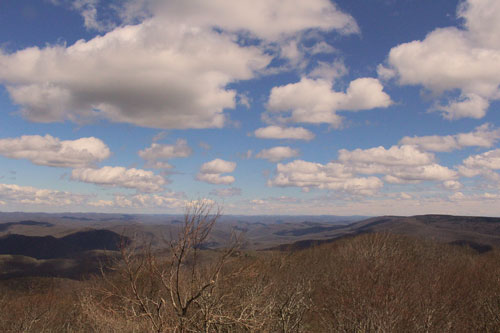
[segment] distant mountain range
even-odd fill
[[[120,242],[130,243],[135,236],[146,240],[156,247],[164,247],[166,242],[182,228],[183,216],[176,215],[68,214],[0,213],[0,278],[7,276],[16,276],[23,273],[51,275],[52,269],[55,275],[60,274],[74,277],[77,271],[96,271],[98,261],[93,258],[104,255],[103,250],[116,257]],[[217,224],[203,248],[214,248],[226,245],[234,232],[243,234],[242,250],[296,250],[365,233],[384,232],[406,235],[451,244],[470,247],[481,253],[489,251],[494,247],[500,247],[500,218],[444,215],[421,215],[412,217],[388,216],[366,218],[360,217],[318,216],[224,216]]]
[[[298,249],[325,242],[330,242],[345,237],[351,237],[362,233],[385,232],[423,238],[440,242],[458,245],[470,246],[479,252],[485,252],[489,250],[493,247],[500,247],[500,218],[491,217],[456,216],[448,215],[421,215],[412,217],[390,216],[384,216],[371,218],[350,224],[346,226],[336,228],[325,237],[324,233],[314,234],[315,237],[312,237],[287,244],[282,244],[271,248],[280,249]]]
[[[105,250],[114,251],[118,250],[121,242],[128,243],[129,239],[109,230],[90,230],[88,231],[81,231],[59,238],[51,236],[30,236],[15,234],[10,234],[0,237],[0,254],[19,255],[40,259],[68,258],[80,252],[95,250]]]

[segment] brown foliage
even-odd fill
[[[10,285],[0,286],[0,331],[15,332],[342,332],[500,332],[500,253],[496,250],[480,255],[470,249],[388,234],[367,234],[296,252],[252,252],[234,251],[238,242],[231,242],[227,247],[216,250],[201,249],[220,213],[210,213],[210,205],[191,206],[178,233],[167,242],[168,247],[162,251],[140,244],[122,248],[121,259],[112,270],[90,280],[65,284],[53,282],[35,288],[29,284],[14,288]]]
[[[317,249],[309,252],[308,256],[320,256],[324,262],[321,273],[317,274],[316,294],[314,303],[322,324],[320,330],[337,331],[425,332],[453,332],[498,331],[500,327],[498,321],[500,293],[500,268],[497,264],[500,258],[497,252],[481,256],[466,249],[438,244],[387,234],[371,234],[344,241],[334,246]]]

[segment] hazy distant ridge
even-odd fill
[[[28,236],[16,234],[10,234],[0,238],[0,254],[22,255],[32,257],[38,259],[43,259],[64,258],[79,252],[94,250],[118,250],[122,237],[113,231],[105,230],[88,230],[74,233],[61,238],[57,238],[52,236]],[[128,238],[124,240],[128,243]]]

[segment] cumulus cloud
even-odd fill
[[[259,0],[255,1],[247,0],[236,1],[219,0],[207,2],[202,0],[195,0],[188,3],[184,1],[138,0],[128,0],[115,7],[118,11],[119,16],[126,22],[132,22],[153,16],[161,20],[203,27],[216,27],[227,32],[244,32],[255,38],[269,42],[284,41],[300,32],[313,29],[319,31],[329,32],[334,30],[342,34],[359,33],[359,28],[352,17],[336,8],[334,4],[327,0],[313,0],[305,2],[298,0],[275,1]],[[324,45],[325,43],[318,42],[312,47],[315,52],[331,52],[331,48]]]
[[[429,165],[416,166],[408,168],[409,167],[403,167],[389,168],[385,171],[386,175],[384,178],[388,183],[401,184],[425,181],[444,181],[453,179],[457,177],[457,172],[439,164],[434,163]]]
[[[337,79],[347,74],[348,71],[345,65],[342,61],[337,60],[332,63],[318,62],[318,64],[307,76],[313,79],[323,79],[330,82],[334,82]]]
[[[230,188],[216,189],[212,190],[210,193],[210,195],[212,195],[220,197],[227,197],[240,196],[242,192],[241,188],[231,187]]]
[[[187,201],[180,196],[175,193],[168,193],[164,194],[139,194],[127,196],[123,195],[116,195],[114,199],[114,204],[119,207],[146,208],[184,208],[187,202]]]
[[[467,117],[479,119],[484,116],[489,106],[490,101],[500,99],[500,39],[496,33],[500,27],[500,3],[495,0],[470,0],[462,2],[458,9],[458,17],[464,20],[463,28],[449,27],[436,29],[427,35],[425,39],[402,44],[391,49],[387,62],[389,67],[379,66],[379,76],[387,78],[391,76],[396,77],[399,83],[403,85],[420,85],[437,94],[447,91],[460,91],[459,99],[450,99],[446,105],[438,105],[434,109],[441,111],[444,117],[451,120]]]
[[[455,135],[439,136],[405,137],[400,140],[400,144],[407,145],[414,145],[425,151],[448,152],[455,150],[473,146],[487,148],[492,147],[500,138],[500,129],[494,129],[491,124],[486,123],[478,127],[474,131],[467,133],[460,133]]]
[[[216,184],[218,185],[222,184],[227,185],[234,183],[235,179],[233,176],[223,176],[220,174],[200,173],[199,173],[196,178],[197,180],[205,182],[212,184]]]
[[[412,146],[393,146],[388,149],[380,146],[375,148],[363,149],[358,149],[351,151],[343,149],[339,150],[339,160],[343,162],[365,163],[369,163],[392,166],[411,166],[426,165],[432,163],[434,160],[434,154],[423,152]]]
[[[116,27],[116,23],[113,22],[109,16],[105,19],[99,15],[103,4],[108,4],[109,9],[115,9],[121,12],[122,9],[115,5],[99,0],[46,0],[54,5],[63,6],[80,14],[83,20],[83,24],[86,29],[101,32],[108,31]]]
[[[286,164],[277,164],[275,177],[267,182],[269,186],[292,186],[299,187],[306,191],[312,188],[327,189],[346,192],[354,194],[373,195],[383,186],[383,181],[376,175],[381,175],[386,183],[399,184],[418,183],[424,181],[439,181],[443,182],[454,181],[459,177],[457,172],[435,162],[435,156],[431,153],[419,151],[415,146],[402,146],[394,146],[389,148],[379,147],[349,151],[344,149],[339,150],[338,160],[325,164],[296,160]],[[457,183],[449,182],[445,184],[451,187]]]
[[[10,138],[0,139],[0,154],[8,158],[17,159],[25,159],[30,160],[34,164],[47,166],[77,168],[92,166],[110,156],[110,151],[107,145],[99,139],[92,137],[82,138],[75,140],[63,140],[47,135],[43,136],[35,135],[29,136],[28,135],[15,138]]]
[[[336,30],[347,34],[359,32],[359,28],[352,17],[340,11],[329,0],[312,0],[305,2],[298,0],[289,0],[276,2],[264,0],[251,0],[231,1],[219,0],[207,2],[202,0],[195,0],[188,3],[184,1],[176,1],[160,2],[160,14],[164,19],[177,22],[181,21],[198,26],[217,26],[228,31],[247,31],[258,38],[270,41],[275,41],[308,29],[316,29],[326,31]]]
[[[140,157],[147,161],[147,166],[155,168],[172,168],[172,166],[164,161],[174,158],[182,158],[189,157],[192,153],[192,149],[188,146],[187,141],[182,139],[178,139],[174,145],[171,145],[154,143],[149,147],[145,149],[138,152]]]
[[[346,192],[354,194],[369,195],[373,194],[380,189],[383,185],[382,181],[376,177],[356,177],[350,169],[341,164],[333,162],[326,164],[314,163],[301,160],[296,160],[286,164],[278,164],[276,170],[276,174],[274,178],[268,181],[268,186],[289,187],[299,187],[305,189],[306,191],[310,188],[326,189]]]
[[[444,152],[449,152],[461,148],[457,141],[455,136],[450,135],[444,136],[432,135],[434,136],[428,136],[416,137],[418,136],[410,137],[405,137],[401,139],[399,143],[405,145],[412,145],[416,146],[420,149],[427,151]]]
[[[496,149],[481,154],[470,156],[466,159],[465,159],[463,163],[466,167],[471,168],[482,168],[489,169],[493,170],[500,169],[500,149]]]
[[[495,171],[500,169],[500,149],[494,149],[496,150],[491,150],[484,153],[470,156],[463,161],[463,164],[458,167],[459,172],[462,176],[467,177],[473,177],[481,175],[493,181],[500,182],[500,174]]]
[[[460,201],[462,205],[463,204],[467,202],[482,202],[486,204],[487,205],[495,206],[495,202],[490,202],[493,201],[498,201],[500,198],[500,194],[496,193],[492,193],[486,192],[482,193],[470,194],[467,195],[461,192],[457,192],[449,196],[450,200],[455,202]]]
[[[95,30],[101,32],[107,31],[115,27],[115,25],[109,21],[99,20],[98,15],[98,11],[97,6],[100,0],[74,0],[70,2],[72,8],[80,13],[84,21],[84,25],[87,29],[91,30]]]
[[[302,127],[284,127],[272,125],[267,127],[261,128],[255,130],[254,135],[259,138],[268,139],[285,139],[304,140],[308,141],[312,140],[315,136],[312,132]]]
[[[496,200],[500,199],[500,194],[494,193],[483,193],[481,196],[482,199],[491,200]]]
[[[236,163],[219,159],[215,159],[211,161],[204,163],[201,167],[196,179],[202,181],[213,184],[224,184],[228,185],[233,183],[236,179],[232,176],[221,176],[225,173],[230,173],[234,171],[236,167]]]
[[[85,202],[88,198],[88,196],[76,194],[68,192],[46,189],[42,189],[29,186],[21,186],[14,184],[0,184],[0,201],[1,201],[15,205],[21,204],[22,205],[36,205],[59,206],[79,205]]]
[[[441,181],[452,180],[457,177],[456,171],[450,169],[435,163],[435,156],[431,153],[419,151],[415,146],[394,146],[387,149],[381,146],[367,149],[358,149],[351,151],[343,149],[339,151],[339,161],[349,166],[358,173],[365,174],[385,174],[384,180],[389,183],[397,184],[412,183],[423,181]]]
[[[94,207],[101,208],[108,207],[112,207],[115,205],[113,201],[109,200],[97,200],[99,201],[94,201],[88,202],[88,205]]]
[[[336,49],[332,46],[324,41],[320,41],[308,48],[308,52],[313,55],[320,54],[328,54],[335,53]]]
[[[456,192],[448,197],[452,201],[459,201],[464,199],[467,197],[461,192]]]
[[[72,170],[71,179],[74,180],[103,186],[118,187],[134,189],[141,192],[159,192],[163,190],[163,185],[167,184],[163,176],[155,175],[153,172],[134,168],[128,169],[121,167],[116,167],[106,166],[99,169],[81,168]]]
[[[254,71],[266,67],[270,58],[255,47],[240,47],[227,35],[193,28],[163,24],[153,21],[148,21],[138,25],[121,27],[86,42],[82,40],[71,46],[48,46],[42,49],[33,47],[10,54],[0,53],[0,81],[5,84],[12,100],[21,106],[21,113],[31,121],[50,122],[67,120],[80,121],[96,117],[103,117],[116,122],[124,122],[146,127],[161,128],[194,128],[223,127],[225,119],[222,109],[235,107],[236,91],[225,89],[226,84],[234,81],[252,78]]]
[[[141,193],[137,194],[115,194],[112,200],[100,200],[89,202],[87,205],[98,208],[148,208],[159,209],[182,209],[189,203],[186,199],[184,193],[174,192],[165,192],[160,194],[145,194]]]
[[[282,47],[304,31],[353,33],[359,30],[353,18],[339,10],[328,0],[301,1],[297,0],[274,1],[260,0],[224,1],[151,1],[154,5],[146,5],[142,1],[129,1],[123,6],[122,17],[128,17],[136,25],[121,25],[101,36],[97,36],[87,41],[80,40],[72,45],[53,45],[27,48],[11,53],[0,51],[0,82],[5,85],[12,101],[20,106],[21,114],[34,122],[58,122],[68,120],[81,122],[99,118],[146,127],[171,129],[223,127],[227,117],[223,110],[235,108],[237,92],[227,87],[230,83],[251,79],[268,66],[273,58],[280,57]],[[85,18],[85,24],[91,28],[99,28],[96,0],[80,0],[74,3]],[[240,38],[257,38],[258,43],[239,43]],[[142,13],[145,8],[154,8],[149,14]],[[138,7],[140,14],[133,14]]]
[[[332,82],[324,79],[318,79],[302,78],[299,82],[272,88],[268,103],[268,111],[272,114],[287,112],[291,112],[290,121],[298,123],[327,123],[336,128],[341,127],[342,119],[337,113],[337,111],[353,111],[366,110],[381,107],[387,107],[392,104],[390,97],[383,90],[383,86],[377,79],[371,78],[362,78],[352,81],[345,92],[338,92],[333,89]]]
[[[479,119],[484,117],[489,106],[488,100],[478,95],[473,93],[461,95],[458,99],[450,101],[448,105],[439,105],[435,107],[435,109],[442,112],[445,119],[454,120],[464,118],[472,118]]]
[[[453,190],[460,190],[463,186],[459,181],[453,180],[449,180],[444,182],[443,181],[443,186],[448,189]]]
[[[202,173],[216,174],[217,173],[229,173],[234,171],[236,167],[236,163],[235,162],[231,162],[220,159],[215,159],[211,161],[206,163],[205,163],[201,166],[200,171]]]
[[[293,149],[287,146],[279,146],[268,149],[265,149],[261,151],[254,156],[257,158],[270,160],[268,161],[272,162],[278,162],[289,158],[296,157],[299,155],[299,151],[297,149]]]

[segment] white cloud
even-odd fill
[[[188,146],[187,141],[182,139],[178,139],[174,145],[171,145],[154,143],[149,147],[145,149],[138,152],[140,157],[147,161],[147,166],[155,168],[172,168],[172,166],[164,161],[174,158],[182,158],[189,157],[192,153],[192,149]]]
[[[297,149],[293,149],[287,146],[278,146],[269,149],[265,149],[259,152],[255,157],[257,158],[266,159],[270,161],[271,162],[278,162],[282,160],[294,157],[296,157],[299,155],[299,151]]]
[[[402,191],[399,195],[400,198],[404,200],[408,200],[413,199],[413,198],[410,194],[403,192]]]
[[[335,52],[336,51],[334,47],[324,41],[321,41],[314,44],[314,45],[309,48],[308,52],[313,55],[320,54],[330,54]]]
[[[97,36],[87,41],[80,40],[70,46],[60,45],[28,48],[12,53],[0,52],[0,82],[5,85],[13,102],[19,105],[21,114],[30,120],[40,122],[72,121],[83,122],[98,118],[146,127],[167,129],[218,128],[224,126],[227,116],[223,110],[235,108],[237,92],[227,87],[231,83],[254,78],[257,72],[263,72],[273,59],[280,56],[282,46],[292,43],[305,31],[352,33],[359,31],[353,18],[339,10],[329,0],[286,0],[282,1],[254,0],[229,1],[225,0],[207,1],[155,1],[133,0],[120,5],[119,16],[136,25],[121,25],[101,36]],[[73,4],[82,13],[87,27],[101,29],[97,0],[79,0]],[[257,38],[251,45],[238,42],[240,38]]]
[[[499,169],[500,169],[500,149],[496,149],[477,155],[471,156],[464,160],[464,164],[466,167],[473,168]]]
[[[497,32],[500,27],[500,3],[496,0],[468,0],[459,5],[458,16],[464,19],[464,28],[449,27],[437,29],[428,34],[424,40],[405,43],[391,49],[388,58],[388,68],[379,66],[379,77],[396,76],[400,84],[407,85],[421,85],[437,94],[447,91],[459,90],[460,94],[459,99],[448,101],[447,105],[434,107],[442,112],[444,117],[451,120],[467,117],[479,119],[484,116],[489,106],[490,101],[500,99],[500,39]]]
[[[58,6],[64,6],[79,13],[83,20],[83,24],[86,29],[90,30],[94,30],[99,32],[103,32],[108,31],[116,27],[116,23],[113,23],[109,18],[105,20],[100,17],[99,13],[102,1],[98,0],[44,0]],[[116,7],[110,4],[110,8],[114,8]]]
[[[212,190],[210,193],[210,195],[214,195],[220,197],[227,197],[240,196],[242,192],[241,188],[231,187],[230,188],[216,189]]]
[[[388,149],[381,146],[368,149],[357,149],[353,151],[349,151],[344,149],[339,150],[339,161],[352,168],[356,173],[365,174],[385,174],[384,180],[389,183],[398,184],[411,183],[415,183],[423,181],[440,181],[453,180],[458,176],[456,172],[448,168],[435,163],[435,158],[433,154],[420,151],[414,146],[402,145],[404,146],[394,146]]]
[[[211,27],[215,26],[226,31],[235,32],[245,31],[257,38],[269,41],[281,40],[305,30],[316,29],[322,31],[331,31],[335,30],[341,33],[347,34],[359,32],[359,28],[353,18],[337,9],[334,4],[327,0],[310,0],[306,2],[299,0],[272,1],[264,0],[241,0],[237,1],[217,0],[210,1],[194,0],[187,2],[180,0],[172,1],[157,1],[152,5],[155,14],[163,20],[180,24],[182,23],[195,26]],[[132,1],[139,4],[138,8],[144,9],[140,1]],[[145,15],[139,11],[139,16]]]
[[[330,0],[311,0],[306,2],[299,0],[272,1],[264,0],[253,1],[249,0],[232,1],[224,0],[209,1],[197,0],[192,1],[130,0],[122,7],[123,17],[130,22],[134,22],[134,17],[141,19],[149,15],[154,17],[160,21],[199,27],[203,29],[215,29],[244,38],[257,39],[262,47],[268,54],[271,50],[274,56],[287,60],[287,63],[277,68],[270,68],[267,72],[302,69],[307,65],[309,55],[321,53],[332,53],[334,48],[322,40],[322,33],[335,31],[341,34],[359,33],[359,29],[355,21],[351,16],[340,11]]]
[[[106,207],[112,207],[116,204],[113,201],[109,200],[100,200],[96,201],[88,202],[88,205],[94,207],[102,208]]]
[[[392,104],[390,97],[383,91],[383,87],[377,79],[371,78],[363,78],[357,79],[351,82],[345,93],[334,91],[332,86],[332,82],[322,79],[315,79],[303,78],[297,83],[292,83],[284,86],[274,87],[271,91],[268,103],[268,110],[271,114],[291,111],[290,121],[301,123],[327,123],[337,128],[341,126],[342,118],[335,112],[340,111],[351,111],[366,110],[381,107],[386,107]]]
[[[153,142],[156,142],[165,138],[168,134],[168,132],[166,131],[161,131],[157,133],[152,139]]]
[[[342,61],[337,60],[330,64],[325,62],[318,62],[318,64],[307,76],[313,79],[322,79],[330,82],[334,82],[337,79],[347,74],[348,71],[345,65]]]
[[[115,122],[124,122],[146,127],[161,128],[194,128],[223,127],[225,119],[224,108],[234,108],[236,92],[225,88],[228,83],[252,78],[255,71],[266,67],[271,58],[255,47],[239,47],[229,35],[188,27],[170,25],[151,20],[139,25],[120,27],[102,36],[86,41],[81,40],[70,46],[48,46],[42,49],[32,47],[10,54],[0,53],[0,81],[5,84],[12,100],[21,106],[21,113],[31,121],[50,122],[67,120],[84,121],[97,117],[103,117]]]
[[[220,159],[215,159],[213,160],[205,163],[201,166],[200,171],[200,172],[205,173],[213,173],[211,174],[220,173],[229,173],[234,171],[236,167],[236,163],[235,162],[231,162]]]
[[[161,161],[154,160],[148,161],[145,166],[146,168],[159,169],[171,169],[175,167],[170,164],[171,163]]]
[[[449,152],[461,148],[457,141],[455,136],[450,135],[446,136],[440,136],[434,135],[432,136],[428,136],[416,137],[418,136],[410,137],[405,137],[401,139],[399,143],[403,145],[411,145],[416,146],[420,149],[425,151],[444,152]]]
[[[187,203],[187,201],[177,194],[178,193],[173,193],[157,194],[138,194],[126,196],[127,195],[115,195],[113,202],[113,205],[118,207],[125,208],[172,208],[181,209],[185,207]]]
[[[259,138],[268,139],[285,139],[304,140],[308,141],[313,139],[315,136],[312,132],[302,127],[287,127],[275,126],[273,125],[255,130],[254,135]]]
[[[460,200],[461,204],[468,202],[475,202],[477,203],[478,201],[485,202],[486,205],[492,205],[491,201],[497,201],[500,199],[500,195],[496,193],[489,193],[487,192],[479,194],[465,195],[465,194],[461,192],[457,192],[450,196],[449,197],[450,200],[456,202]]]
[[[500,138],[500,129],[493,129],[491,124],[486,123],[476,128],[475,131],[468,133],[461,133],[456,136],[457,142],[461,147],[474,146],[486,148],[492,147]]]
[[[500,38],[496,32],[500,30],[500,21],[497,19],[500,12],[500,5],[497,1],[485,0],[469,0],[461,3],[458,12],[458,16],[465,19],[465,25],[470,35],[479,40],[483,46],[498,47],[500,44]]]
[[[233,183],[236,179],[232,176],[221,176],[225,173],[230,173],[234,171],[236,167],[236,163],[219,159],[215,159],[211,161],[204,163],[201,167],[196,179],[202,181],[213,184],[224,184],[228,185]]]
[[[212,184],[216,184],[221,185],[219,184],[229,185],[233,183],[234,183],[235,179],[233,176],[223,176],[219,174],[218,174],[199,173],[196,178],[197,180],[205,182]]]
[[[443,186],[448,189],[453,190],[460,190],[463,186],[459,181],[453,180],[449,180],[444,182],[443,181]]]
[[[436,106],[435,109],[442,112],[445,119],[454,120],[464,118],[472,118],[479,119],[484,117],[489,106],[488,100],[476,94],[471,93],[461,95],[459,99],[455,100],[451,100],[448,105],[440,106]]]
[[[483,193],[481,196],[481,198],[488,200],[496,200],[500,199],[500,194],[492,193]]]
[[[21,186],[13,184],[0,184],[0,201],[14,205],[36,205],[59,206],[79,205],[85,202],[88,196],[62,191],[35,188],[30,186]]]
[[[430,153],[422,152],[412,146],[393,146],[388,149],[380,146],[374,148],[364,149],[357,149],[353,151],[349,151],[344,149],[339,150],[339,160],[343,162],[358,163],[371,163],[390,166],[411,166],[428,165],[434,161],[434,155]]]
[[[385,173],[387,174],[384,178],[387,182],[395,184],[401,184],[424,181],[443,181],[455,179],[457,176],[457,172],[439,164],[433,163],[434,164],[410,167],[398,167],[388,168]]]
[[[172,192],[165,192],[161,194],[119,194],[115,194],[112,200],[100,200],[88,202],[89,206],[97,208],[133,208],[172,209],[179,210],[185,208],[189,203],[185,198],[184,193]]]
[[[459,201],[464,199],[467,197],[461,192],[456,192],[448,197],[452,201]]]
[[[80,13],[84,21],[84,25],[87,29],[91,30],[95,30],[101,32],[107,31],[113,28],[115,26],[110,22],[105,22],[98,19],[98,11],[97,6],[100,0],[71,0],[71,7]]]
[[[239,105],[243,105],[244,106],[248,109],[250,109],[252,100],[248,95],[247,93],[241,93],[237,95],[238,103]]]
[[[163,190],[163,185],[165,185],[165,180],[162,176],[156,175],[153,172],[134,168],[130,169],[127,169],[123,167],[116,167],[106,166],[99,169],[82,168],[72,170],[71,179],[78,181],[95,184],[103,186],[119,187],[135,189],[141,192],[159,192]]]
[[[243,213],[250,210],[257,214],[280,214],[284,211],[299,215],[303,214],[350,215],[354,212],[360,215],[372,216],[377,215],[394,215],[405,216],[418,215],[424,212],[430,214],[443,214],[487,216],[499,216],[500,196],[495,198],[495,193],[490,193],[489,200],[481,195],[473,196],[462,194],[462,198],[452,202],[449,198],[443,197],[442,193],[421,195],[412,193],[410,197],[397,193],[392,193],[385,195],[381,193],[374,197],[347,197],[347,200],[337,200],[338,194],[333,192],[327,195],[317,196],[305,199],[291,198],[282,202],[277,198],[255,198],[247,203],[241,202],[231,210],[231,214]]]
[[[470,147],[474,146],[488,148],[493,146],[500,138],[500,129],[493,129],[491,124],[486,123],[476,128],[473,132],[465,133],[460,133],[455,135],[441,136],[405,137],[400,140],[400,144],[407,145],[414,145],[425,151],[448,152],[466,147]]]
[[[433,154],[420,151],[414,146],[394,146],[388,149],[381,147],[366,149],[358,149],[351,151],[343,149],[339,151],[339,159],[326,164],[316,163],[298,160],[285,164],[278,163],[275,177],[267,182],[269,186],[292,186],[299,187],[306,191],[312,188],[327,189],[355,194],[373,195],[383,186],[383,182],[374,175],[382,175],[386,183],[399,184],[418,183],[424,181],[455,181],[458,177],[458,172],[435,163],[435,158]]]
[[[465,177],[473,177],[481,175],[491,180],[496,182],[500,182],[500,174],[494,171],[500,169],[500,149],[495,149],[484,153],[470,156],[463,161],[463,164],[458,167],[460,174]]]
[[[326,189],[362,195],[372,195],[384,185],[378,177],[356,177],[350,169],[341,164],[333,162],[323,165],[323,164],[297,160],[284,164],[278,163],[276,170],[276,174],[274,178],[268,181],[268,186],[289,187],[299,187],[305,189],[306,191],[310,188]]]
[[[18,138],[10,138],[0,139],[0,154],[6,157],[14,159],[26,159],[37,165],[60,167],[79,168],[88,166],[92,166],[110,156],[110,150],[101,140],[93,137],[83,138],[75,140],[63,140],[47,135],[43,136],[35,135],[30,136],[22,136]]]

